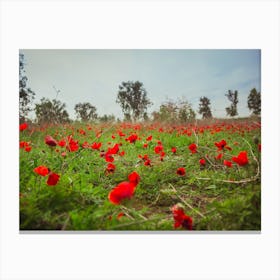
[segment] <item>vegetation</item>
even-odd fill
[[[203,119],[208,119],[212,118],[212,114],[210,106],[211,102],[210,104],[210,99],[206,97],[201,97],[200,99],[199,110],[199,114],[201,114]]]
[[[28,87],[27,86],[27,82],[28,78],[26,77],[24,67],[25,63],[23,54],[19,54],[19,113],[20,121],[23,122],[26,120],[28,113],[32,110],[31,106],[32,102],[35,97],[35,93]]]
[[[80,103],[76,104],[74,109],[78,118],[79,119],[84,122],[87,122],[92,121],[97,119],[97,115],[96,111],[97,111],[96,107],[89,103],[90,102],[86,102],[84,103]]]
[[[261,165],[260,122],[251,119],[225,121],[212,119],[179,125],[174,123],[169,124],[155,123],[138,124],[120,123],[115,124],[103,123],[98,125],[89,123],[65,124],[42,126],[20,124],[20,230],[183,230],[261,230]]]
[[[231,116],[232,117],[237,116],[238,114],[237,110],[238,98],[238,92],[236,89],[233,93],[230,89],[227,94],[226,95],[226,96],[229,100],[231,103],[230,107],[227,107],[226,110],[227,115]]]
[[[256,115],[260,115],[261,111],[261,96],[260,92],[256,92],[258,91],[254,88],[250,91],[250,93],[248,97],[248,107],[250,111],[253,111],[253,114]]]
[[[55,124],[66,123],[70,122],[69,115],[65,108],[66,106],[65,104],[60,101],[56,99],[51,100],[44,98],[40,99],[41,103],[35,104],[35,108],[36,120],[38,124]]]
[[[127,121],[132,121],[130,120],[137,121],[141,119],[147,118],[147,108],[153,103],[147,98],[147,93],[141,82],[137,81],[135,82],[129,81],[127,82],[123,82],[119,87],[119,89],[116,102],[120,105],[124,114],[124,119]]]

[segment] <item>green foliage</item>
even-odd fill
[[[32,134],[27,130],[20,132],[20,141],[31,142],[32,149],[29,153],[20,148],[20,230],[174,230],[171,207],[179,202],[184,205],[186,214],[193,218],[194,230],[261,230],[261,194],[260,177],[247,183],[241,183],[245,178],[249,179],[256,175],[257,163],[248,151],[249,165],[241,167],[234,165],[230,169],[223,165],[223,159],[232,160],[232,156],[251,147],[256,159],[260,162],[260,153],[257,148],[260,141],[260,129],[247,120],[243,127],[236,119],[230,131],[232,121],[214,124],[215,133],[211,130],[200,130],[199,123],[195,134],[186,135],[185,131],[195,128],[194,124],[175,126],[174,124],[166,125],[161,124],[129,125],[121,123],[112,125],[105,123],[94,125],[80,123],[48,126],[43,130],[35,128]],[[141,178],[133,197],[119,205],[113,205],[108,199],[109,192],[122,181],[127,181],[127,175],[133,171],[137,171]],[[126,151],[124,156],[114,155],[115,172],[111,173],[106,172],[107,162],[99,155],[103,152],[81,146],[86,140],[90,143],[101,142],[103,151],[117,143],[122,143],[119,151]],[[74,140],[79,141],[79,150],[75,152],[68,152],[66,147],[49,147],[44,142],[44,138],[47,133],[58,140],[74,133]],[[51,186],[46,185],[47,177],[40,176],[33,171],[38,165],[44,165],[61,176],[57,185]],[[216,160],[217,148],[214,143],[225,139],[232,150],[224,149],[222,161]],[[153,151],[159,140],[163,143],[165,155],[163,159]],[[132,133],[137,133],[139,139],[134,143],[123,140]],[[198,152],[193,154],[189,151],[188,146],[198,140]],[[145,166],[143,160],[137,155],[148,155],[151,160],[151,166]],[[178,167],[186,168],[186,176],[179,176],[175,173]],[[200,166],[199,160],[207,155],[210,160],[205,166]],[[142,147],[149,135],[154,136],[146,148]],[[102,129],[103,133],[97,141],[95,132]],[[78,134],[79,129],[86,130],[86,134]],[[172,146],[177,148],[176,154],[171,152]],[[124,133],[124,137],[117,135],[120,130]],[[229,180],[240,181],[237,185]],[[66,151],[66,157],[60,154]],[[246,126],[245,134],[241,133]],[[251,130],[246,129],[253,126]],[[87,130],[90,125],[91,130]]]
[[[60,101],[56,99],[51,100],[44,98],[40,99],[41,103],[35,104],[35,108],[36,120],[38,124],[53,124],[66,123],[70,122],[69,115],[67,111],[65,109],[66,105]]]
[[[141,82],[137,81],[135,82],[129,81],[127,82],[122,82],[122,83],[119,87],[119,89],[116,101],[120,105],[122,110],[124,114],[124,119],[127,121],[131,121],[131,120],[135,121],[139,120],[144,117],[148,107],[152,104],[150,100],[148,99],[147,94],[147,93]]]
[[[232,117],[237,116],[238,114],[237,109],[237,105],[239,101],[238,100],[238,92],[236,89],[233,93],[230,89],[227,94],[226,95],[226,96],[229,100],[231,103],[230,107],[227,107],[226,110],[227,115],[228,115]]]
[[[24,56],[23,54],[19,54],[19,114],[20,120],[21,122],[25,121],[28,115],[28,114],[32,109],[31,107],[33,99],[35,98],[35,93],[28,87],[27,86],[27,82],[28,78],[26,77],[24,67],[25,63]]]
[[[187,100],[183,99],[175,101],[171,100],[168,100],[160,106],[160,108],[158,112],[154,112],[152,113],[154,122],[155,121],[157,121],[171,123],[186,123],[187,121],[191,121],[195,119],[196,115],[190,104]]]
[[[212,118],[212,114],[210,106],[210,102],[209,98],[205,97],[201,97],[200,99],[199,110],[199,114],[201,114],[203,119],[207,119]]]
[[[97,111],[96,107],[89,103],[90,102],[87,102],[83,103],[79,103],[75,105],[74,109],[76,113],[78,119],[84,122],[86,122],[93,121],[97,119],[97,115],[96,111]]]
[[[261,111],[261,94],[262,93],[258,92],[254,87],[250,92],[247,103],[248,103],[248,107],[250,111],[253,111],[253,114],[258,115],[260,115]]]
[[[115,122],[115,116],[112,114],[108,115],[106,114],[102,116],[101,116],[98,118],[100,122]]]

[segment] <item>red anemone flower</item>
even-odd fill
[[[222,152],[221,154],[220,152],[215,158],[216,160],[220,160],[223,156]]]
[[[45,138],[45,143],[50,146],[56,146],[57,144],[56,140],[51,136],[49,135],[48,134]]]
[[[189,145],[189,149],[192,153],[196,153],[197,151],[197,145],[194,143],[193,143]]]
[[[171,150],[172,153],[175,154],[177,150],[176,147],[172,147]]]
[[[66,145],[66,141],[63,139],[59,141],[58,144],[60,147],[64,147]]]
[[[184,167],[179,167],[181,168],[178,168],[176,173],[181,176],[183,176],[187,173],[186,172]]]
[[[223,149],[227,144],[225,140],[224,139],[219,142],[215,142],[215,146],[219,149],[217,150],[223,150]]]
[[[113,155],[107,152],[105,155],[105,161],[108,162],[113,162],[114,161],[114,157],[112,156]]]
[[[46,166],[39,166],[35,168],[34,169],[33,171],[39,175],[44,176],[48,175],[50,171],[49,170]]]
[[[147,137],[146,140],[147,141],[151,141],[152,139],[152,135],[151,135]]]
[[[189,230],[192,230],[193,222],[192,218],[184,213],[184,211],[183,207],[179,202],[178,204],[173,206],[171,209],[173,215],[174,221],[174,228],[177,228],[182,227]]]
[[[47,182],[48,185],[51,186],[52,186],[56,185],[59,180],[60,177],[61,176],[55,173],[51,172],[49,175]]]
[[[206,165],[206,160],[203,158],[199,160],[200,165],[202,166]]]
[[[113,173],[115,170],[116,166],[114,164],[110,163],[109,162],[106,168],[106,171],[110,173]]]
[[[223,164],[228,167],[231,168],[232,166],[232,162],[230,161],[224,160]]]
[[[163,150],[163,146],[161,145],[159,145],[155,147],[154,150],[156,154],[160,154]]]
[[[31,146],[26,146],[25,149],[26,152],[30,152],[32,148]]]
[[[98,143],[94,142],[91,147],[91,148],[95,150],[99,150],[102,145],[102,143]]]
[[[138,184],[140,180],[140,177],[138,173],[135,171],[128,175],[129,182],[122,182],[119,184],[113,189],[111,191],[108,196],[109,201],[114,204],[119,204],[125,199],[131,199],[135,191],[135,189]]]
[[[21,123],[19,127],[20,131],[26,130],[24,129],[27,129],[28,125],[27,123],[26,123],[22,123],[22,125]]]
[[[238,165],[243,166],[247,164],[248,164],[248,160],[247,153],[246,151],[242,151],[237,155],[239,156],[236,156],[232,157],[232,160],[238,164]]]

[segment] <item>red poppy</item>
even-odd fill
[[[129,182],[136,185],[140,182],[140,178],[139,174],[135,171],[134,171],[128,175]]]
[[[239,156],[236,156],[232,157],[232,160],[238,164],[238,165],[243,166],[247,164],[248,164],[248,160],[247,153],[246,151],[242,151],[237,155]]]
[[[119,204],[125,199],[131,199],[134,193],[136,186],[136,185],[130,182],[121,182],[121,183],[117,185],[114,189],[112,189],[108,196],[109,201],[114,204]]]
[[[151,161],[152,160],[148,159],[146,161],[145,159],[144,165],[147,166],[151,166]]]
[[[26,146],[25,149],[26,152],[30,152],[32,148],[31,146]]]
[[[125,213],[121,212],[117,215],[117,219],[120,220],[120,218],[124,216],[124,214]]]
[[[102,145],[102,143],[98,143],[94,142],[91,147],[91,148],[95,150],[99,150]]]
[[[60,147],[64,147],[66,145],[66,141],[63,139],[59,141],[58,144]]]
[[[219,142],[215,142],[215,146],[219,149],[217,150],[223,150],[224,148],[227,144],[225,140],[224,139]]]
[[[107,152],[105,155],[105,161],[108,162],[113,162],[114,161],[114,157],[112,156],[113,155]]]
[[[131,143],[135,143],[135,142],[138,138],[139,137],[135,134],[133,134],[129,136],[126,140],[130,142]]]
[[[21,123],[19,127],[20,131],[26,130],[24,129],[27,129],[28,125],[27,123],[26,123],[22,123],[22,125]]]
[[[216,160],[220,160],[223,156],[222,152],[221,154],[220,152],[215,158]]]
[[[46,166],[39,166],[35,168],[34,169],[33,171],[39,175],[44,176],[48,175],[50,171],[49,170]]]
[[[110,173],[113,173],[115,170],[116,166],[114,164],[110,163],[109,162],[106,168],[106,171]]]
[[[197,151],[197,145],[194,143],[193,143],[189,145],[189,149],[192,153],[196,153]]]
[[[206,160],[203,158],[199,160],[200,165],[202,166],[206,165]]]
[[[258,144],[258,151],[261,152],[261,144]]]
[[[178,168],[176,173],[181,176],[184,176],[186,173],[185,168],[181,167],[179,168]]]
[[[48,134],[45,138],[45,143],[50,146],[56,146],[57,144],[56,140],[51,136],[49,135]]]
[[[29,144],[29,143],[24,141],[20,141],[20,148],[24,148],[30,145]]]
[[[114,148],[108,148],[108,153],[111,154],[117,154],[119,150],[119,144],[116,144],[112,147]]]
[[[232,162],[230,161],[224,160],[223,164],[228,167],[231,168],[232,166]]]
[[[151,141],[152,139],[152,135],[151,135],[147,137],[146,140],[147,141]]]
[[[177,150],[176,147],[172,147],[171,150],[172,153],[175,154]]]
[[[119,153],[120,156],[124,156],[125,155],[125,151],[123,151]]]
[[[49,175],[47,182],[48,185],[51,186],[52,186],[56,185],[59,180],[60,177],[61,176],[55,173],[51,172]]]
[[[157,145],[154,149],[154,150],[156,154],[160,154],[163,150],[163,146],[161,145]]]
[[[178,204],[173,206],[171,209],[173,215],[174,221],[174,228],[177,228],[182,227],[189,230],[192,230],[193,225],[193,221],[192,218],[184,213],[184,210],[181,204],[179,202]]]
[[[147,148],[148,146],[147,142],[146,144],[145,142],[143,145],[143,148]]]
[[[79,148],[78,140],[76,141],[71,137],[73,136],[68,136],[68,149],[70,152],[74,152],[78,150]]]

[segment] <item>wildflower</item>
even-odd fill
[[[59,180],[60,177],[61,176],[55,173],[51,172],[49,175],[47,182],[48,185],[51,186],[52,186],[56,185]]]
[[[114,204],[119,204],[125,199],[131,199],[140,180],[140,177],[137,172],[136,173],[135,171],[128,175],[129,181],[130,182],[122,182],[119,184],[113,189],[111,191],[108,196],[109,201]]]
[[[145,142],[143,145],[143,148],[147,148],[148,146],[147,142],[146,144]]]
[[[152,139],[152,135],[151,135],[147,137],[146,140],[147,141],[151,141]]]
[[[120,218],[124,216],[124,214],[125,213],[121,212],[117,215],[117,219],[120,220]]]
[[[114,157],[111,155],[113,154],[111,154],[107,152],[106,154],[105,152],[105,161],[108,162],[113,162],[114,161]]]
[[[115,170],[116,166],[114,164],[110,163],[109,162],[106,168],[106,171],[110,173],[113,173]]]
[[[232,162],[230,161],[224,160],[223,164],[228,167],[231,168],[232,166]]]
[[[223,150],[224,148],[227,144],[225,140],[224,139],[219,142],[215,142],[215,146],[219,149],[217,150]]]
[[[163,150],[163,146],[161,145],[157,145],[154,149],[154,150],[156,154],[160,154]]]
[[[181,176],[183,176],[187,173],[186,172],[184,167],[179,167],[181,168],[178,168],[176,173]]]
[[[19,127],[20,131],[26,130],[24,129],[27,129],[28,125],[27,123],[26,123],[22,123],[22,125],[21,123]]]
[[[220,152],[215,158],[216,160],[220,160],[223,156],[222,152],[221,154]]]
[[[42,165],[43,166],[39,166],[35,168],[34,169],[33,171],[39,175],[44,176],[48,175],[50,171],[49,170],[47,167]]]
[[[131,143],[135,143],[135,142],[138,138],[137,134],[133,134],[129,136],[126,140],[130,142]]]
[[[206,165],[206,160],[203,158],[202,157],[199,161],[200,165],[202,166]]]
[[[261,144],[258,144],[258,151],[261,152]]]
[[[51,136],[49,135],[48,134],[45,138],[45,143],[50,146],[56,146],[57,144],[56,140]]]
[[[30,152],[32,148],[31,146],[26,146],[25,149],[26,152]]]
[[[196,153],[197,151],[197,145],[194,143],[193,143],[189,145],[189,149],[192,153]]]
[[[193,222],[192,218],[184,213],[184,211],[183,206],[179,203],[175,205],[171,208],[174,220],[174,228],[177,228],[182,227],[189,230],[192,230]]]
[[[63,139],[58,142],[58,146],[63,147],[66,145],[66,141]]]
[[[102,143],[98,143],[94,142],[91,147],[91,148],[95,150],[99,150],[102,145]]]
[[[238,164],[238,165],[243,166],[247,164],[248,164],[248,160],[247,153],[246,151],[242,151],[237,155],[239,156],[236,156],[232,157],[232,160]]]
[[[172,153],[175,154],[177,150],[176,147],[172,147],[171,150]]]

